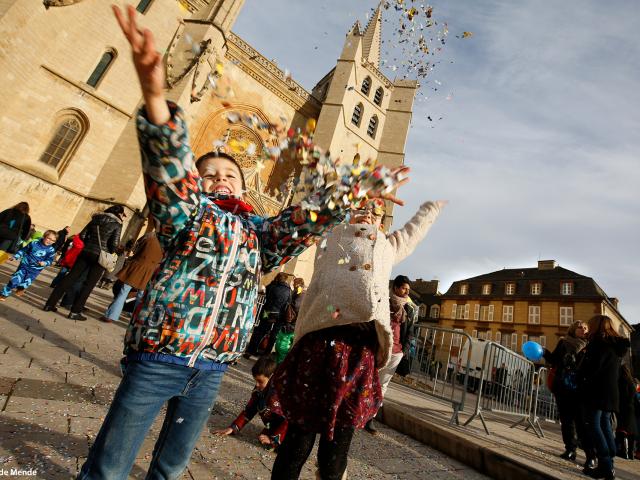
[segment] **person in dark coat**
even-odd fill
[[[70,232],[70,228],[69,226],[65,226],[65,227],[57,232],[57,240],[55,244],[54,245],[56,252],[61,252],[63,248],[66,243],[67,238]]]
[[[580,407],[581,404],[577,389],[577,367],[582,359],[587,342],[586,338],[588,330],[587,325],[581,321],[577,321],[568,327],[567,335],[560,340],[553,352],[545,349],[544,358],[555,371],[551,389],[556,399],[561,426],[562,436],[565,447],[565,452],[559,456],[564,459],[572,461],[576,459],[576,451],[579,440],[587,458],[586,466],[595,467],[595,453],[583,428],[584,424]]]
[[[612,414],[619,412],[620,405],[618,381],[620,374],[622,359],[628,352],[630,347],[630,341],[617,333],[613,327],[611,319],[604,315],[597,315],[588,321],[588,344],[578,371],[578,392],[585,408],[585,429],[590,436],[598,457],[598,466],[594,468],[585,467],[583,473],[593,478],[600,478],[611,479],[615,478],[614,461],[616,454],[615,438],[613,433]]]
[[[31,226],[31,219],[29,215],[29,204],[26,202],[20,202],[12,207],[0,212],[0,250],[12,254],[16,253],[20,248],[23,241],[29,238],[29,233]]]
[[[292,296],[292,292],[288,282],[288,274],[280,272],[270,284],[266,287],[266,297],[260,324],[255,328],[245,354],[247,356],[254,354],[266,354],[270,353],[275,341],[276,335],[285,322],[284,315],[286,307],[291,301]],[[263,341],[268,334],[268,340]]]
[[[618,456],[625,459],[633,459],[637,440],[639,433],[636,421],[636,395],[638,385],[631,372],[629,366],[625,365],[621,368],[618,384],[619,388],[620,404],[619,413],[617,417],[616,437],[617,453]]]
[[[107,208],[104,212],[94,215],[90,221],[79,234],[84,243],[84,247],[71,270],[54,289],[50,295],[44,307],[44,311],[57,311],[56,305],[63,295],[85,274],[87,275],[80,292],[75,298],[69,314],[69,319],[80,320],[87,320],[81,313],[88,298],[96,284],[105,271],[98,261],[101,249],[113,254],[119,245],[122,226],[122,218],[126,215],[122,206],[117,205]]]

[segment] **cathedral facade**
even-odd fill
[[[74,232],[81,228],[95,212],[113,204],[123,205],[128,212],[125,238],[136,237],[144,218],[146,205],[134,119],[142,100],[128,45],[116,24],[108,2],[101,0],[0,0],[0,73],[4,87],[0,92],[0,185],[2,210],[22,200],[30,202],[32,219],[39,228],[60,228],[70,224]],[[381,12],[378,8],[364,28],[357,21],[347,32],[342,52],[334,65],[310,92],[231,30],[241,12],[244,0],[128,0],[114,3],[136,5],[141,25],[154,31],[158,50],[164,53],[169,97],[187,112],[192,147],[196,156],[214,149],[223,140],[256,147],[235,152],[248,180],[248,200],[260,214],[273,215],[292,201],[291,178],[301,170],[299,165],[271,161],[259,162],[264,148],[274,147],[263,132],[240,122],[229,124],[229,113],[249,115],[265,123],[283,124],[285,128],[304,128],[310,119],[316,120],[315,143],[345,163],[372,158],[387,166],[402,166],[417,81],[389,80],[380,70]],[[286,266],[286,270],[309,278],[313,251]],[[217,71],[222,70],[221,85],[213,89],[210,78]]]

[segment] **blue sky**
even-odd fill
[[[619,297],[621,312],[630,323],[640,323],[640,193],[640,33],[640,9],[635,1],[596,2],[591,0],[566,0],[562,2],[440,0],[432,2],[435,20],[448,23],[449,39],[431,76],[422,82],[427,100],[416,103],[406,151],[406,164],[412,168],[411,181],[398,192],[407,205],[396,210],[395,228],[402,225],[425,199],[448,199],[450,203],[418,250],[393,271],[415,278],[439,278],[442,292],[454,281],[499,269],[535,266],[538,259],[555,259],[563,267],[594,278],[609,295]],[[334,66],[347,31],[357,18],[365,25],[374,0],[333,0],[321,2],[282,0],[247,0],[234,30],[263,54],[291,71],[295,79],[309,89]],[[385,39],[392,42],[390,23],[383,23]],[[474,36],[465,40],[454,38],[466,30]],[[436,80],[442,84],[433,92]]]

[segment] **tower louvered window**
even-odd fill
[[[376,91],[374,97],[374,103],[379,106],[381,107],[384,94],[382,87],[379,87]]]
[[[361,92],[366,95],[368,95],[370,91],[371,87],[371,78],[367,76],[363,81],[361,87]]]
[[[352,116],[351,123],[357,126],[360,126],[361,120],[362,119],[363,105],[359,102],[354,108]]]
[[[378,124],[378,117],[374,115],[370,120],[369,123],[367,130],[367,134],[372,138],[375,138]]]

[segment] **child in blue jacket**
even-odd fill
[[[122,30],[130,44],[145,103],[138,114],[137,125],[146,195],[159,240],[165,255],[132,318],[125,337],[126,369],[107,415],[79,475],[79,479],[126,479],[149,429],[165,404],[167,408],[162,430],[156,443],[147,478],[177,479],[186,467],[199,437],[208,419],[227,365],[244,353],[254,324],[258,289],[262,273],[275,269],[300,254],[319,239],[324,232],[344,219],[346,207],[333,208],[324,204],[316,211],[293,205],[272,218],[257,217],[243,200],[244,180],[241,169],[233,157],[212,152],[194,160],[183,112],[178,106],[165,100],[162,55],[155,50],[152,32],[137,28],[135,7],[128,6],[128,20],[116,6],[114,12]],[[393,201],[394,196],[383,193],[403,182],[397,175],[378,182],[380,176],[367,175],[369,195],[383,196]],[[327,188],[329,171],[326,180],[308,195],[319,197],[340,187],[341,177]]]
[[[11,276],[10,280],[0,293],[0,301],[5,301],[11,294],[12,290],[17,289],[16,295],[21,296],[26,288],[28,288],[45,267],[49,266],[53,262],[55,254],[55,249],[54,244],[57,239],[57,233],[52,230],[47,230],[40,239],[29,243],[18,251],[13,257],[21,262],[15,273]]]

